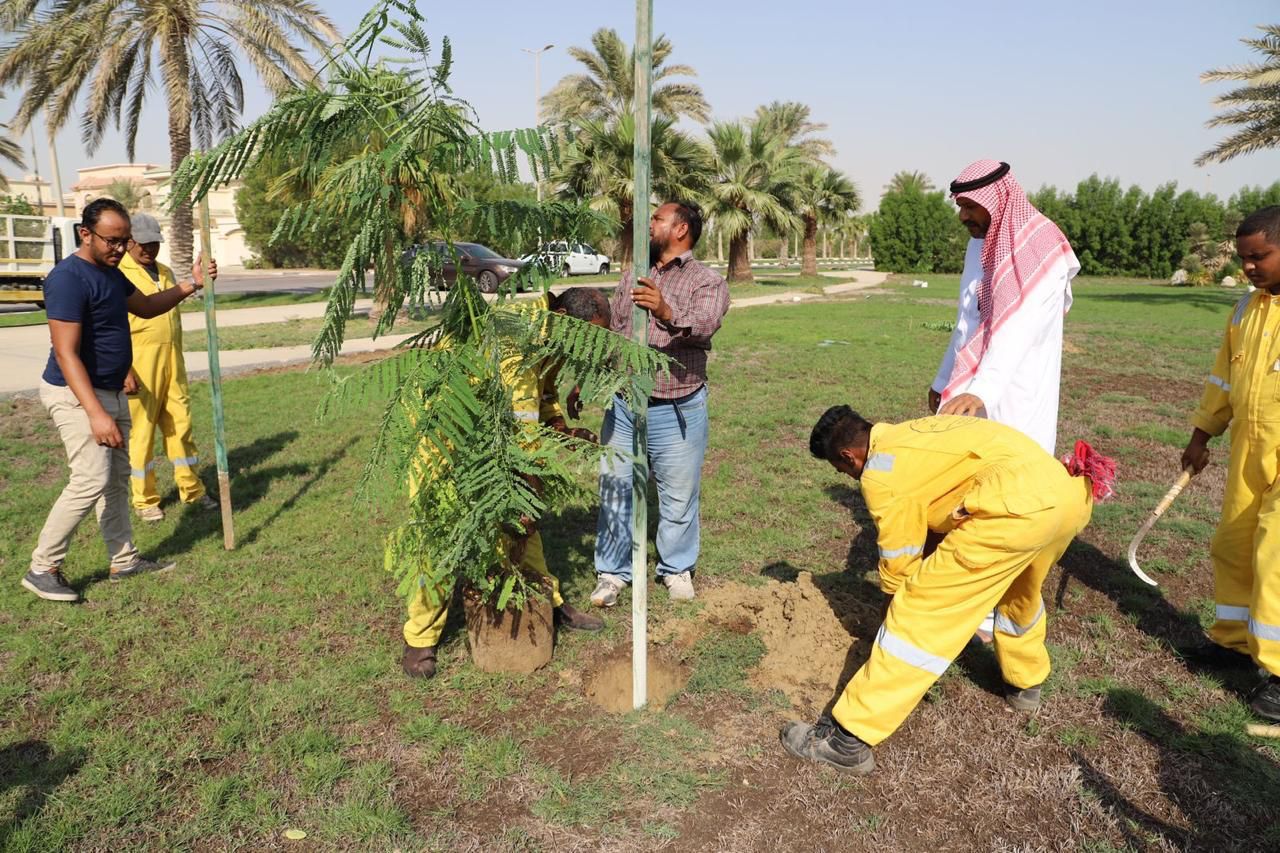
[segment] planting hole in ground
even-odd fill
[[[620,650],[611,655],[587,681],[586,696],[591,702],[611,713],[625,713],[633,710],[633,669],[629,651]],[[688,671],[681,666],[650,655],[648,660],[647,681],[647,706],[652,707],[661,707],[684,687],[689,677]]]

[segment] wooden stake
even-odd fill
[[[1274,725],[1251,723],[1246,725],[1246,733],[1251,736],[1266,738],[1280,738],[1280,725]]]
[[[647,399],[633,399],[631,403],[633,418],[633,450],[634,456],[632,509],[632,619],[633,707],[638,710],[647,704],[647,592],[649,578],[647,564],[647,489],[649,468],[647,453]],[[648,236],[650,197],[650,108],[652,73],[652,0],[636,0],[635,79],[635,130],[633,152],[633,210],[632,261],[633,283],[648,274]],[[647,345],[649,313],[638,305],[633,308],[632,337],[639,345]]]
[[[225,430],[221,381],[218,336],[216,317],[215,280],[211,273],[210,264],[212,257],[209,203],[206,195],[200,202],[202,272],[205,278],[204,296],[209,369],[212,398],[216,457],[221,515],[225,550],[235,550],[235,537],[232,511],[230,479],[225,440]]]

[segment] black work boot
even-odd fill
[[[784,749],[794,757],[828,765],[841,772],[857,775],[868,775],[875,767],[872,748],[856,736],[841,729],[830,716],[824,715],[813,725],[797,721],[789,722],[780,732],[780,739]]]
[[[1280,676],[1270,675],[1250,694],[1250,707],[1254,713],[1263,718],[1275,722],[1280,722]]]
[[[429,679],[435,675],[437,667],[436,648],[432,647],[421,648],[409,646],[406,642],[401,663],[404,673],[411,678],[420,678]]]
[[[555,622],[562,628],[587,631],[598,631],[604,628],[604,620],[597,615],[581,612],[566,602],[554,609]]]

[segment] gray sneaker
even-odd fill
[[[126,568],[118,570],[111,570],[109,576],[110,582],[116,582],[139,575],[151,573],[161,573],[169,571],[176,567],[176,561],[160,562],[138,557],[133,564]]]
[[[686,571],[678,574],[663,575],[661,579],[663,583],[667,588],[671,600],[692,600],[696,597],[690,571]]]
[[[610,574],[599,574],[597,585],[590,597],[591,604],[598,607],[613,607],[616,603],[619,592],[626,586],[626,582],[619,576]]]
[[[149,522],[159,522],[163,521],[165,516],[161,507],[157,506],[146,506],[148,507],[138,508],[134,511],[140,519]]]
[[[67,583],[60,571],[37,572],[29,570],[21,582],[21,586],[43,599],[52,601],[75,602],[81,601],[79,593]]]
[[[220,509],[220,503],[207,494],[188,504],[202,510],[211,511]]]
[[[1004,697],[1007,704],[1016,711],[1031,712],[1038,710],[1041,705],[1041,685],[1020,689],[1005,683],[1004,688]]]

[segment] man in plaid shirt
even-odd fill
[[[670,376],[660,377],[648,407],[648,462],[658,490],[659,516],[656,540],[659,576],[673,599],[694,599],[692,579],[700,546],[699,508],[701,470],[708,437],[706,369],[712,339],[729,307],[729,292],[724,278],[693,258],[692,251],[702,232],[702,214],[695,205],[668,201],[655,211],[650,221],[650,255],[654,264],[648,276],[633,283],[631,270],[624,270],[611,303],[613,332],[631,336],[633,304],[648,310],[648,344],[672,358]],[[602,462],[600,480],[601,504],[594,561],[599,581],[590,599],[595,606],[613,606],[621,589],[631,582],[632,462],[617,455]],[[600,441],[630,455],[633,448],[632,411],[619,396],[606,415]]]

